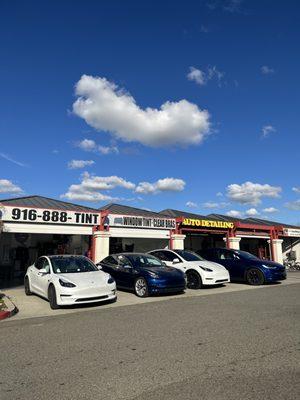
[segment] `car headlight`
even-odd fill
[[[148,271],[149,275],[154,278],[159,278],[159,275],[156,273],[152,271]]]
[[[76,287],[76,285],[70,282],[62,281],[64,280],[60,279],[59,280],[60,285],[64,287],[68,287],[71,288]]]
[[[200,267],[201,269],[207,272],[213,272],[213,270],[209,268],[201,266]]]
[[[114,278],[110,275],[109,275],[107,283],[110,284],[114,283],[115,282]]]
[[[262,267],[264,267],[268,269],[275,269],[276,267],[277,266],[270,265],[262,264]]]

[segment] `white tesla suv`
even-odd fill
[[[179,269],[186,273],[187,281],[187,287],[191,289],[197,289],[207,285],[218,285],[230,282],[230,278],[229,273],[225,267],[217,263],[206,260],[199,255],[189,250],[177,250],[159,249],[148,252],[155,256],[165,263],[167,266],[171,266]]]
[[[42,256],[32,265],[28,268],[24,280],[25,291],[26,295],[30,295],[34,293],[48,299],[52,309],[56,309],[60,306],[99,302],[103,301],[116,300],[116,284],[113,278],[108,274],[97,269],[93,262],[84,256],[68,255],[54,255],[52,256]]]

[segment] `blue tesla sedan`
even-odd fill
[[[251,285],[261,285],[268,282],[274,282],[286,279],[286,270],[284,266],[278,263],[272,261],[260,259],[252,254],[245,251],[220,248],[215,248],[206,250],[198,252],[207,260],[216,262],[224,266],[229,272],[231,281],[244,281]]]
[[[122,289],[133,290],[138,297],[147,297],[148,295],[155,294],[183,292],[186,286],[186,281],[185,274],[181,271],[175,268],[167,266],[157,258],[149,254],[133,253],[120,253],[122,254],[111,255],[102,260],[98,265],[103,271],[108,273],[115,279],[117,287]]]

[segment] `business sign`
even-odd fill
[[[122,227],[137,228],[160,229],[175,229],[176,225],[176,220],[168,218],[160,217],[151,217],[139,216],[117,215],[113,214],[108,216],[108,222],[109,226],[114,227]]]
[[[286,228],[283,230],[284,234],[285,235],[291,237],[300,237],[300,228],[298,229],[290,228]]]
[[[0,220],[7,222],[19,222],[36,223],[59,224],[82,225],[99,225],[100,221],[100,213],[60,210],[51,209],[33,208],[22,207],[4,206],[0,206]]]
[[[235,227],[233,222],[225,221],[219,221],[200,219],[184,218],[183,223],[182,221],[182,226],[196,227],[211,228],[220,228],[227,229]]]

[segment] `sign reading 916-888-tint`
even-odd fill
[[[38,208],[12,207],[14,206],[2,206],[0,209],[0,219],[5,222],[16,222],[39,223],[65,224],[82,225],[98,225],[100,222],[100,213],[94,212],[73,211],[65,210],[46,209]]]

